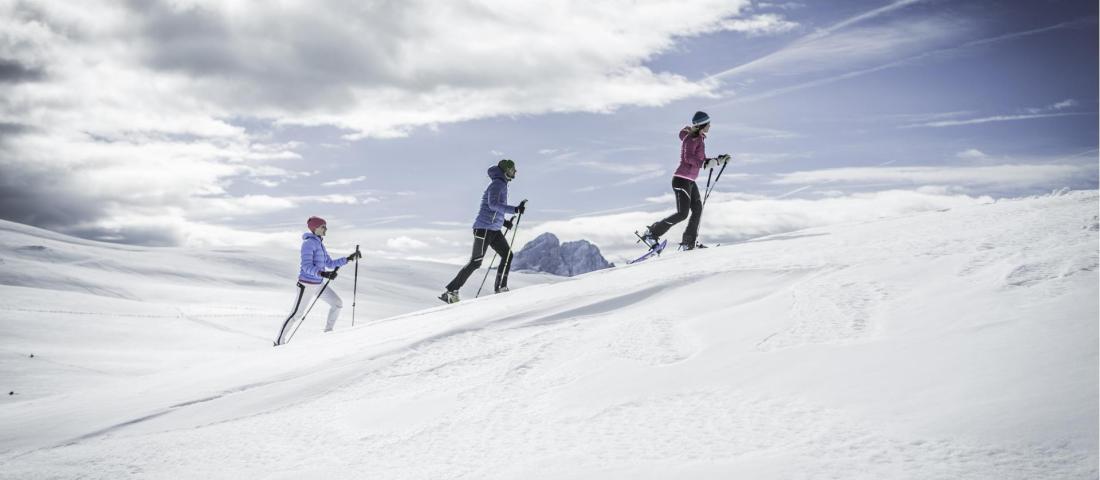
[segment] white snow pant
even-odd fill
[[[280,345],[286,342],[293,331],[296,324],[302,320],[311,303],[325,284],[308,284],[299,282],[296,287],[296,299],[289,315],[283,325],[276,344]],[[332,331],[343,307],[342,300],[330,285],[321,295],[320,299],[329,305],[330,307],[324,331]]]

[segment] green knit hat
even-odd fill
[[[516,172],[515,161],[508,159],[503,159],[498,162],[497,166],[504,172],[508,179],[514,179]]]

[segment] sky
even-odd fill
[[[675,210],[670,181],[679,160],[678,130],[700,109],[713,118],[706,153],[734,158],[708,200],[699,239],[713,245],[836,222],[851,222],[1070,189],[1098,188],[1097,5],[1094,1],[958,1],[932,0],[789,2],[681,0],[676,2],[354,1],[128,1],[46,2],[0,1],[0,218],[91,239],[150,246],[295,249],[309,215],[327,218],[334,251],[361,245],[368,255],[461,262],[469,255],[471,228],[490,167],[503,157],[515,160],[519,173],[510,186],[510,201],[529,200],[516,243],[549,230],[565,240],[589,239],[616,262],[639,253],[633,233]]]

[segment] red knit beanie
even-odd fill
[[[315,229],[319,227],[328,224],[323,218],[312,216],[307,221],[307,226],[310,232],[314,232]]]

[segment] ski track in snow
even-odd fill
[[[740,356],[796,354],[809,347],[869,344],[891,333],[887,319],[916,287],[931,288],[899,275],[874,277],[876,265],[888,264],[892,272],[916,272],[935,264],[954,275],[940,281],[990,284],[990,290],[1049,302],[1096,283],[1097,215],[1079,222],[1081,209],[1064,206],[1069,198],[1035,199],[1061,208],[1031,208],[1009,203],[988,218],[979,214],[956,217],[940,233],[855,245],[828,233],[809,232],[716,249],[705,256],[671,255],[587,278],[618,278],[591,291],[570,290],[570,282],[506,294],[374,321],[342,337],[320,338],[285,351],[291,360],[314,350],[323,357],[205,395],[186,396],[181,389],[169,404],[59,443],[0,455],[6,464],[0,478],[238,478],[241,473],[264,478],[717,478],[878,478],[966,479],[1097,478],[1096,438],[1049,441],[1008,438],[991,443],[964,432],[952,435],[909,432],[864,418],[854,406],[830,407],[810,397],[771,394],[748,383],[686,383],[681,387],[651,388],[629,381],[672,372],[690,376],[714,355],[714,341],[695,327],[697,322],[725,319],[721,310],[681,302],[699,292],[751,274],[775,276],[776,291],[719,304],[727,310],[773,302],[779,315],[751,325],[744,319],[724,320],[725,328],[758,329],[763,333]],[[202,325],[204,330],[248,338],[260,336],[209,319],[271,312],[258,309],[226,314],[213,307],[179,310],[176,319]],[[602,371],[621,372],[623,387],[639,389],[629,396],[608,385],[615,396],[574,399]],[[1015,228],[1011,238],[997,234],[1002,225],[1027,225],[1043,221],[1066,229]],[[879,222],[880,229],[953,213],[937,213]],[[776,249],[774,240],[811,243],[801,247]],[[1094,206],[1095,193],[1079,199]],[[1095,350],[1083,354],[1095,362]]]

